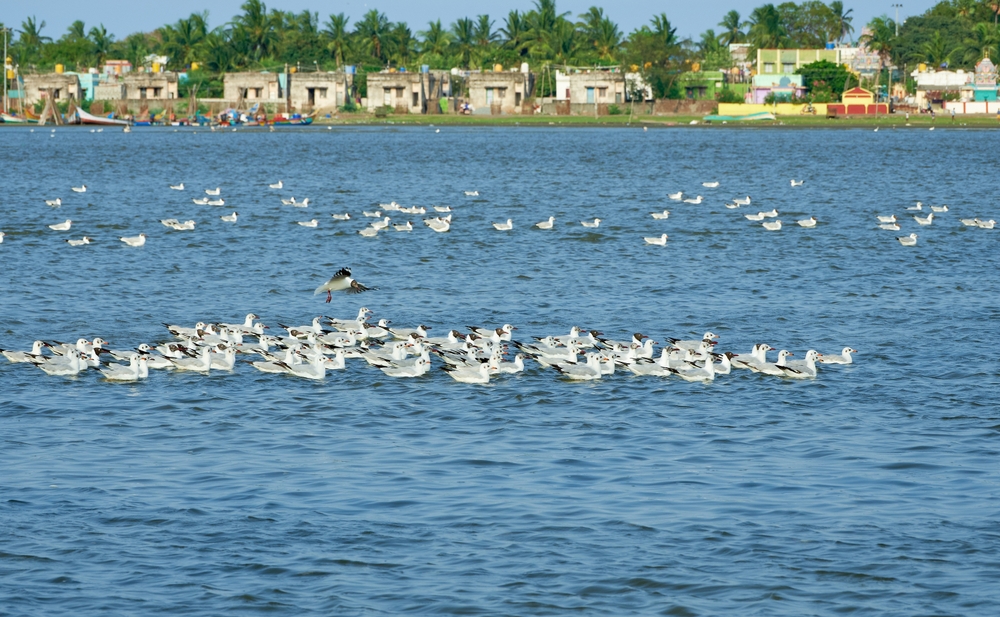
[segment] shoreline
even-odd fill
[[[953,121],[951,116],[940,115],[933,119],[926,115],[913,115],[908,119],[902,115],[895,114],[872,117],[843,117],[834,119],[818,116],[779,116],[776,120],[705,122],[701,116],[633,116],[630,122],[629,115],[591,117],[585,116],[521,116],[513,115],[493,116],[413,115],[403,114],[380,118],[367,114],[343,114],[331,118],[315,117],[311,127],[389,126],[481,126],[593,128],[597,127],[690,128],[814,128],[835,129],[858,128],[928,129],[932,127],[949,128],[1000,129],[1000,122],[995,115],[958,115]],[[36,124],[0,123],[1,127],[57,128],[53,123],[40,127]],[[270,126],[236,126],[240,130],[270,131]],[[133,127],[133,130],[147,128],[208,128],[197,126],[161,126]],[[58,125],[58,128],[93,128],[98,125]],[[289,127],[277,126],[276,130],[306,130],[310,127]]]

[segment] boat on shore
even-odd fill
[[[35,124],[39,121],[35,118],[28,118],[5,113],[0,113],[0,119],[3,123],[10,124]]]
[[[79,124],[128,126],[129,122],[125,120],[116,119],[108,117],[96,116],[77,108],[68,123]]]
[[[724,115],[708,115],[703,118],[703,121],[707,122],[718,121],[743,121],[766,120],[775,120],[776,116],[769,112],[759,112],[751,114],[734,116]]]

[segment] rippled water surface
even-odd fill
[[[570,383],[530,362],[527,372],[480,386],[457,384],[436,368],[425,378],[397,381],[356,362],[318,382],[259,373],[241,362],[233,373],[201,375],[157,371],[136,385],[48,376],[27,364],[0,364],[0,615],[438,614],[909,615],[995,615],[1000,602],[998,306],[999,232],[963,227],[958,218],[998,218],[994,131],[449,128],[211,132],[196,130],[1,130],[0,348],[28,349],[33,341],[102,336],[118,349],[167,339],[161,322],[238,321],[251,310],[272,326],[305,324],[320,314],[351,318],[362,303],[401,326],[517,325],[516,338],[564,333],[575,323],[621,339],[634,332],[691,339],[709,329],[721,335],[719,348],[745,353],[758,341],[796,352],[859,349],[855,365],[823,367],[815,380],[793,381],[740,372],[707,385],[618,373],[597,383]],[[361,212],[393,199],[404,205],[452,205],[452,231],[434,234],[412,215],[415,231],[360,238]],[[311,290],[345,264],[376,292],[324,302]],[[920,229],[904,209],[917,201],[950,208]],[[741,214],[777,208],[786,228],[770,233]],[[195,206],[190,199],[219,185],[226,207]],[[197,220],[195,232],[171,232],[157,221],[168,217]],[[901,216],[901,232],[877,230],[875,214]],[[700,206],[667,200],[674,190],[706,196]],[[147,246],[131,250],[116,238],[147,232]],[[670,234],[667,247],[644,246],[642,236]],[[307,209],[281,206],[279,197],[310,198]],[[726,210],[724,200],[748,195],[754,205]],[[62,240],[84,234],[96,243],[74,249]],[[894,237],[917,231],[917,247],[901,247]],[[547,233],[529,226],[552,215],[557,226]],[[510,217],[515,230],[497,233],[489,224]],[[810,231],[792,223],[812,214],[820,223]],[[594,231],[577,221],[597,216],[605,221]],[[71,217],[70,233],[46,228]],[[337,224],[329,215],[347,211],[355,219]],[[655,222],[648,213],[666,208],[671,218]],[[315,230],[294,224],[316,216]],[[237,225],[218,219],[236,209]]]

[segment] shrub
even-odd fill
[[[623,114],[623,110],[616,104],[611,104],[608,108],[609,115],[619,115]]]
[[[715,97],[717,102],[724,103],[740,103],[744,102],[744,96],[734,90],[725,87],[724,89],[717,91]]]

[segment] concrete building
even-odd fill
[[[240,101],[277,103],[285,101],[284,76],[277,73],[257,72],[242,72],[224,74],[223,99],[230,101]]]
[[[769,74],[761,75],[753,75],[752,85],[747,95],[747,103],[756,104],[763,104],[768,96],[772,94],[777,101],[789,102],[793,97],[802,97],[805,93],[805,89],[802,75],[786,74]]]
[[[566,74],[556,70],[556,82],[555,101],[568,101],[571,105],[575,104],[600,105],[621,104],[626,101],[625,88],[625,74],[617,70],[607,70],[591,69]]]
[[[917,71],[910,73],[916,82],[915,97],[915,104],[921,108],[925,108],[934,103],[941,104],[947,96],[968,100],[974,99],[973,74],[961,70],[955,71]]]
[[[81,102],[81,86],[77,75],[69,73],[51,73],[47,74],[33,74],[23,75],[24,91],[24,104],[32,105],[48,96],[48,90],[52,90],[53,101],[60,101],[72,98]]]
[[[524,103],[534,95],[534,75],[529,72],[483,72],[470,74],[465,81],[469,94],[469,102],[475,110],[489,109],[493,115],[503,114],[511,114],[532,113],[530,109],[524,112]]]
[[[435,113],[438,109],[436,103],[441,97],[450,95],[450,77],[446,72],[427,72],[418,73],[400,72],[367,73],[367,107],[370,112],[382,107],[392,108],[398,113]]]
[[[144,73],[131,72],[123,77],[122,81],[125,89],[125,98],[130,100],[151,99],[176,99],[178,95],[178,75],[172,72],[154,73]]]
[[[310,112],[314,110],[343,106],[353,95],[354,89],[354,74],[342,72],[326,72],[304,73],[299,72],[290,76],[289,91],[292,109],[299,112]]]

